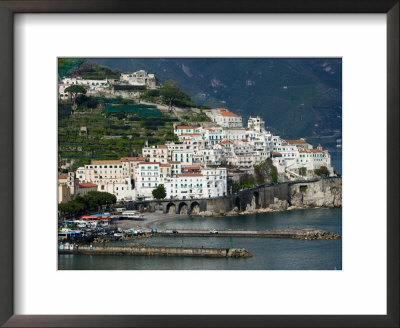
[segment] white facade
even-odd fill
[[[212,198],[225,196],[227,193],[227,181],[226,168],[220,168],[212,169],[206,168],[208,169],[202,169],[197,172],[182,173],[175,177],[172,177],[165,182],[165,185],[168,199],[182,199],[205,198]]]
[[[152,199],[152,191],[164,180],[160,178],[160,163],[148,162],[141,162],[138,166],[136,186],[137,192],[137,198]]]
[[[114,194],[117,198],[117,200],[124,200],[122,199],[130,200],[135,198],[136,193],[131,175],[129,162],[122,162],[119,160],[105,160],[103,161],[92,161],[92,163],[83,167],[79,167],[76,172],[78,178],[80,183],[93,183],[98,185],[97,190]]]
[[[263,119],[259,116],[250,116],[248,120],[248,128],[256,132],[261,133],[265,132],[265,123]]]
[[[157,87],[157,83],[156,78],[154,74],[150,74],[143,70],[139,70],[139,71],[131,73],[122,73],[120,77],[120,80],[131,85],[144,86],[148,87],[150,89],[154,89]]]
[[[217,124],[222,127],[234,127],[241,128],[242,126],[242,117],[236,114],[235,114],[224,108],[216,108],[218,109],[206,110],[204,112],[209,118],[210,116],[211,121]]]
[[[168,161],[168,149],[166,145],[156,145],[158,146],[144,147],[143,146],[142,153],[143,157],[147,160],[151,162],[167,163]]]

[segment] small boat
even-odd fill
[[[132,211],[125,211],[121,213],[120,219],[135,220],[142,220],[144,219],[144,215],[137,211],[136,211],[130,210]]]

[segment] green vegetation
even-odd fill
[[[277,169],[272,163],[272,161],[269,157],[265,162],[254,166],[254,175],[246,174],[240,177],[238,182],[233,183],[231,186],[233,193],[245,188],[249,188],[260,185],[274,183],[278,183],[278,174]]]
[[[173,124],[181,120],[181,124],[190,124],[200,122],[209,121],[209,119],[202,111],[194,112],[188,108],[197,106],[185,92],[180,91],[176,82],[167,80],[160,89],[148,90],[139,90],[141,100],[145,99],[153,103],[161,103],[188,109],[178,120],[174,112],[161,112],[156,105],[137,104],[133,99],[125,99],[120,96],[113,98],[86,96],[86,87],[79,85],[71,85],[64,91],[69,92],[73,101],[59,101],[58,108],[58,135],[59,159],[75,159],[73,169],[90,163],[92,159],[116,159],[129,156],[141,156],[142,149],[147,142],[149,146],[163,144],[168,141],[179,142],[178,138],[173,131]],[[68,59],[59,59],[59,75],[78,76],[93,79],[105,74],[110,78],[113,73],[120,75],[118,70],[108,68],[86,60]]]
[[[159,92],[163,103],[168,105],[170,107],[174,106],[186,108],[184,107],[195,107],[198,105],[193,102],[188,94],[180,90],[176,81],[171,80],[167,80],[167,81],[163,83]]]
[[[77,196],[72,200],[68,202],[59,204],[58,206],[58,210],[65,215],[74,216],[92,211],[101,210],[102,206],[108,206],[116,203],[116,196],[112,194],[105,192],[92,191],[83,196]]]
[[[97,107],[99,104],[99,102],[95,97],[91,96],[88,97],[82,94],[82,95],[77,96],[75,103],[77,104],[78,108],[77,107],[78,110],[91,109],[97,108]]]
[[[329,177],[329,171],[326,166],[322,166],[318,169],[316,169],[315,168],[314,173],[317,175],[321,177]]]
[[[147,90],[142,94],[141,98],[144,100],[154,102],[160,102],[163,104],[168,105],[170,109],[174,106],[183,108],[196,107],[198,106],[190,97],[188,94],[180,90],[176,81],[168,80],[162,84],[160,89]]]
[[[307,168],[306,167],[302,167],[299,169],[299,173],[301,176],[305,176],[307,172]]]
[[[121,73],[119,69],[112,69],[106,66],[99,65],[86,59],[66,58],[59,58],[59,64],[58,69],[59,77],[68,76],[73,77],[80,76],[84,79],[94,80],[115,79],[119,79]]]
[[[110,98],[100,97],[96,97],[96,99],[104,103],[109,104],[133,104],[134,102],[133,100],[129,99],[124,99],[120,96],[116,97],[118,98]]]
[[[165,188],[163,184],[159,184],[152,192],[153,197],[156,199],[160,200],[165,198],[166,196],[166,192]]]
[[[278,180],[278,174],[277,169],[272,163],[272,162],[271,158],[267,158],[265,162],[255,165],[254,168],[255,176],[257,184],[259,185],[271,183],[276,183]]]
[[[85,95],[87,91],[86,90],[83,86],[77,85],[73,85],[65,89],[65,92],[69,93],[72,97],[73,98],[75,103],[76,103],[77,97],[80,94]]]
[[[158,79],[162,82],[172,78],[179,84],[181,90],[189,94],[194,102],[219,107],[225,107],[243,116],[256,115],[263,116],[271,132],[284,138],[293,139],[300,136],[304,137],[312,144],[320,143],[326,148],[336,149],[336,139],[341,139],[342,117],[342,58],[180,58],[128,58],[124,59],[104,58],[98,61],[111,67],[117,67],[125,71],[134,71],[145,67],[148,72],[155,73]]]
[[[58,61],[58,73],[60,77],[67,76],[77,67],[81,66],[86,60],[87,59],[81,58],[59,58]]]
[[[119,112],[128,113],[135,113],[137,116],[142,117],[159,117],[161,116],[161,112],[157,109],[155,105],[146,105],[142,104],[134,105],[116,105],[106,104],[105,106],[105,110],[109,113],[115,113]]]
[[[301,193],[305,193],[307,189],[307,186],[305,185],[301,186],[300,187],[300,191]]]
[[[172,126],[174,122],[179,122],[177,118],[170,115],[164,114],[157,110],[145,109],[135,113],[126,113],[122,111],[110,113],[101,109],[101,101],[99,100],[98,108],[90,109],[93,100],[89,97],[86,99],[79,96],[77,101],[79,104],[76,114],[71,115],[72,109],[71,103],[65,102],[59,102],[58,137],[59,155],[60,159],[66,158],[69,159],[73,158],[76,162],[74,169],[85,164],[89,164],[92,159],[118,159],[122,157],[133,156],[141,156],[141,151],[147,141],[149,145],[163,144],[168,141],[178,141],[177,136],[173,132]],[[81,133],[81,127],[87,127],[87,133]]]

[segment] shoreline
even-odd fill
[[[190,217],[207,219],[227,217],[233,216],[232,217],[248,215],[257,214],[282,212],[298,210],[317,209],[333,209],[339,207],[305,207],[291,206],[286,209],[279,209],[261,208],[256,210],[250,211],[236,212],[232,211],[224,213],[207,213],[207,215],[198,214],[194,215],[168,214],[157,212],[145,213],[145,221],[120,221],[118,226],[125,229],[131,228],[137,226],[141,226],[144,228],[151,228],[159,223],[162,223],[179,219],[186,219]]]

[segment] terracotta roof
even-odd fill
[[[68,175],[66,174],[59,174],[58,177],[58,179],[67,179],[68,177]]]
[[[274,156],[282,156],[282,154],[278,152],[271,152],[271,155]]]
[[[160,167],[169,167],[172,165],[168,163],[165,164],[160,164]]]
[[[89,188],[96,187],[97,189],[97,184],[89,183],[80,183],[79,186],[81,188]]]
[[[238,115],[234,113],[226,111],[222,111],[220,114],[223,116],[225,116],[238,117]]]
[[[161,164],[158,162],[142,162],[138,163],[141,165],[142,164],[150,164],[148,165],[157,164]]]
[[[193,173],[182,173],[184,174],[179,174],[179,177],[198,177],[203,176],[203,174]]]
[[[284,141],[288,142],[286,143],[293,144],[306,144],[307,142],[303,139],[298,139],[288,140],[290,139]]]
[[[193,171],[195,170],[199,170],[202,168],[199,166],[185,166],[184,168],[189,171],[189,170]]]
[[[223,112],[227,111],[227,109],[223,108],[216,108],[220,111]]]
[[[310,151],[314,153],[319,153],[317,152],[323,153],[323,151],[318,149],[311,149]]]
[[[146,159],[143,157],[124,157],[120,159],[121,162],[134,161],[143,161]]]
[[[157,145],[157,148],[165,149],[168,147],[165,145]]]
[[[119,164],[122,162],[119,160],[92,160],[91,165],[112,164]]]
[[[232,141],[226,140],[224,140],[219,143],[220,144],[232,144]]]
[[[192,126],[177,126],[177,129],[194,129],[194,127]]]

